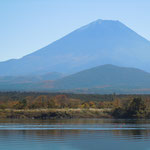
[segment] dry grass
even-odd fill
[[[55,119],[60,118],[58,119],[69,118],[108,118],[112,117],[110,115],[111,109],[96,109],[92,108],[88,109],[79,109],[81,108],[75,109],[69,109],[65,108],[63,109],[28,109],[18,110],[14,109],[12,110],[10,109],[0,110],[0,118],[15,118],[20,119],[24,118],[33,119]]]

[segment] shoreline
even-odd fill
[[[99,119],[106,118],[112,118],[111,113],[111,109],[94,109],[96,108],[82,109],[79,108],[75,109],[70,109],[64,108],[62,109],[21,109],[23,110],[15,109],[6,109],[4,110],[0,109],[0,119],[44,119],[42,120],[51,119],[72,119],[89,118],[101,118]]]

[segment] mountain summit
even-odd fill
[[[25,56],[23,58],[15,60],[16,59],[6,61],[0,63],[0,75],[6,76],[13,75],[24,75],[44,73],[50,72],[73,73],[86,69],[100,65],[106,64],[110,64],[129,67],[134,67],[142,69],[150,72],[150,66],[147,66],[148,63],[150,63],[150,42],[120,22],[119,21],[105,20],[97,20],[74,31],[64,37],[41,49],[35,52]]]

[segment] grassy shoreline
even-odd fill
[[[17,119],[53,119],[86,118],[104,118],[135,119],[139,118],[148,119],[150,118],[150,95],[115,95],[117,94],[109,95],[89,95],[71,94],[69,95],[53,93],[49,94],[35,93],[25,93],[13,92],[1,93],[0,91],[0,118]]]
[[[92,108],[86,109],[69,109],[66,108],[62,109],[21,109],[23,110],[15,109],[0,109],[0,119],[65,119],[82,118],[111,118],[111,109],[96,109]]]

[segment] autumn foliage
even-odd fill
[[[150,118],[150,95],[121,95],[111,94],[107,95],[77,94],[45,93],[31,93],[9,92],[0,92],[0,111],[5,110],[38,110],[43,109],[47,110],[52,109],[61,109],[65,110],[70,109],[82,109],[80,110],[89,109],[93,109],[98,110],[100,109],[111,110],[111,116],[117,118]]]

